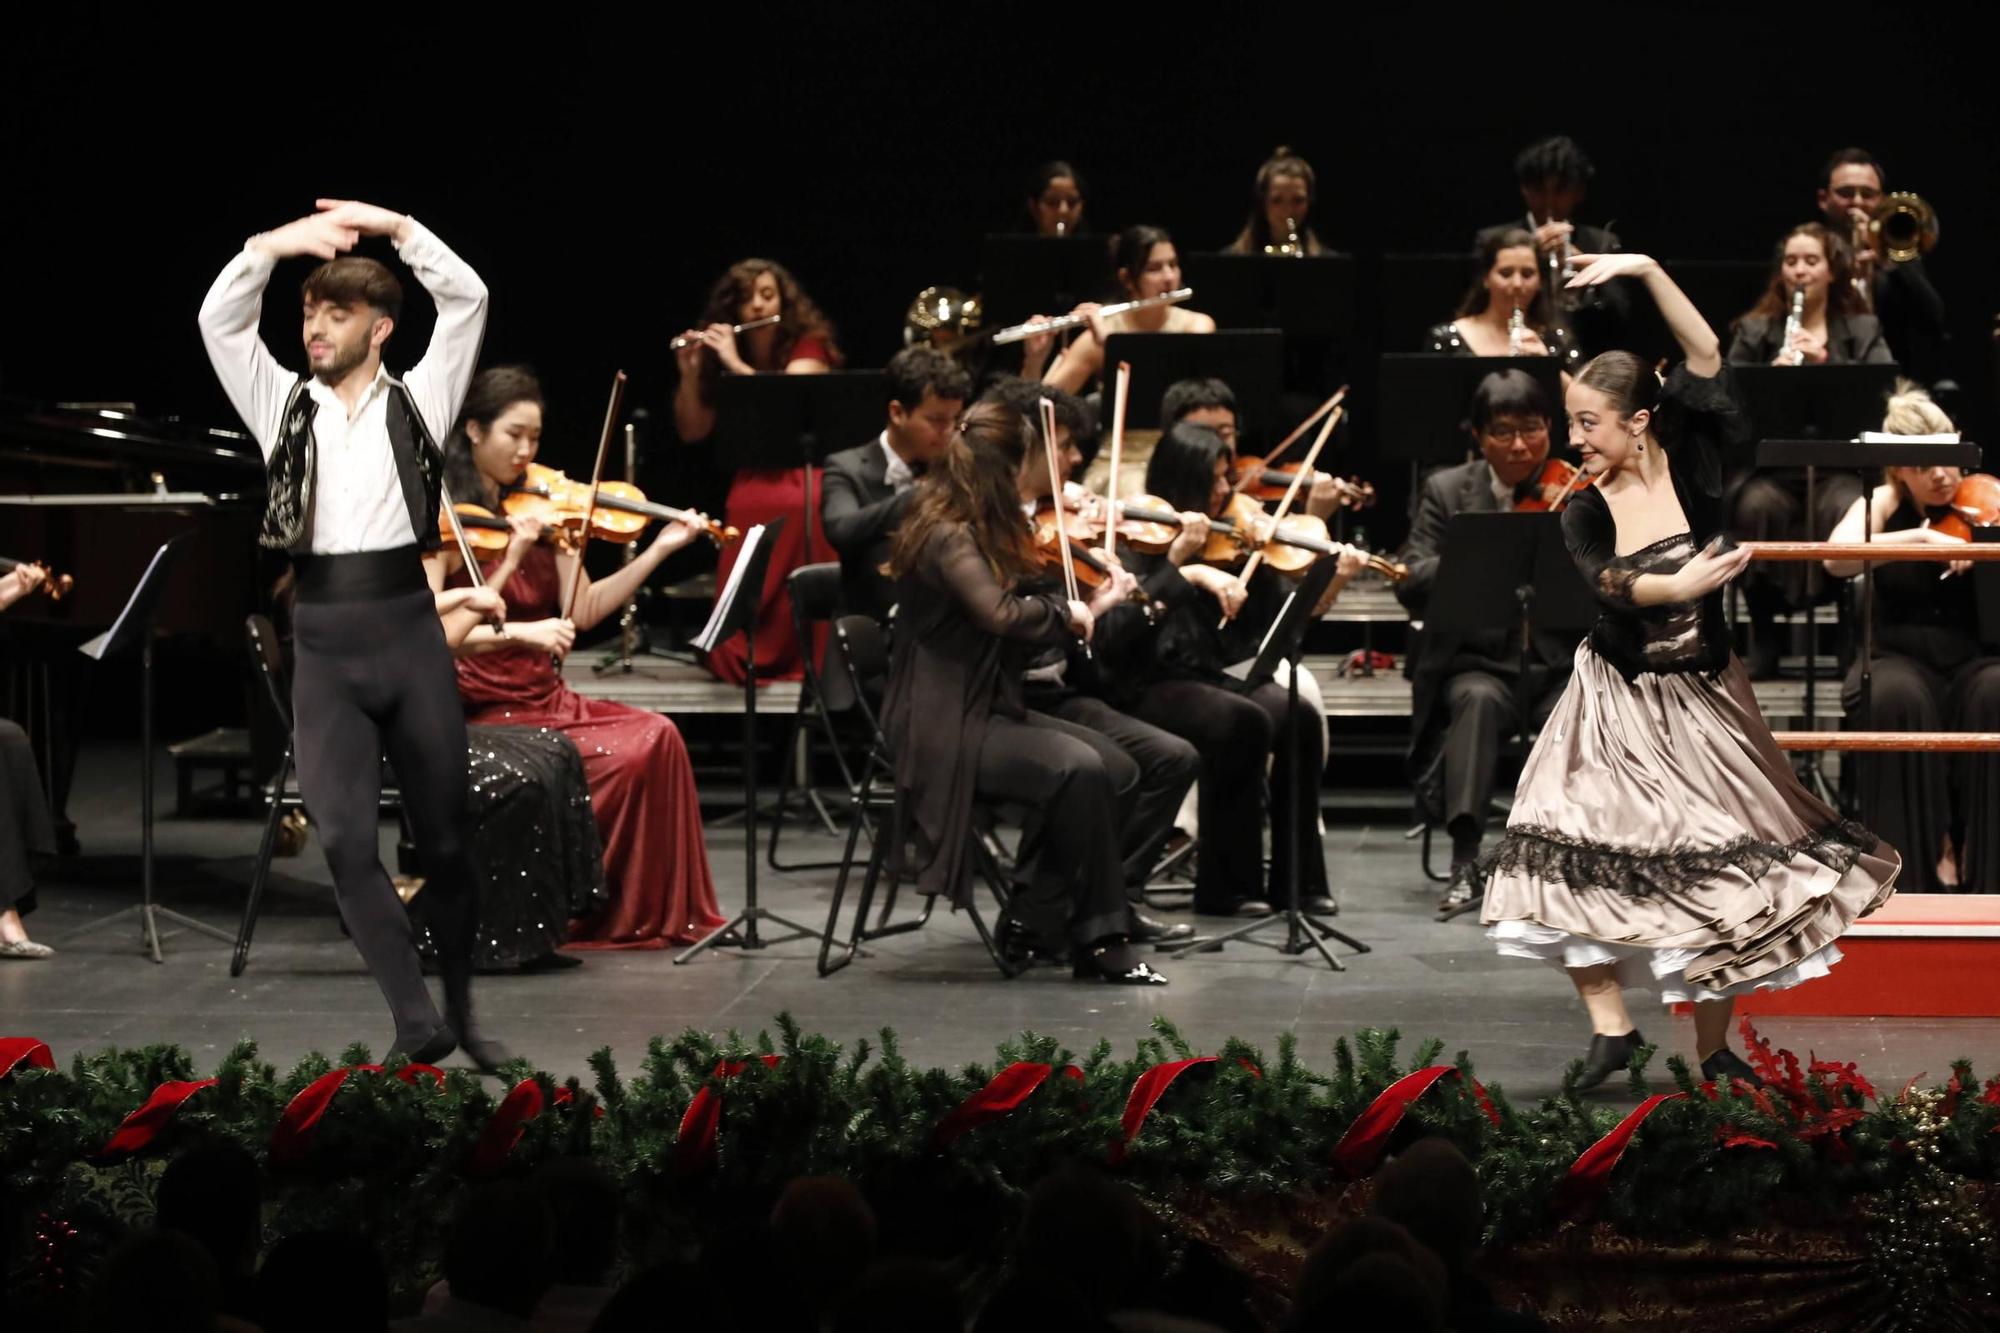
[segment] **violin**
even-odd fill
[[[1974,473],[1962,478],[1950,502],[1951,512],[1933,520],[1927,520],[1926,526],[1964,541],[1972,541],[1972,528],[2000,525],[2000,479],[1988,474]]]
[[[52,601],[59,601],[73,589],[74,581],[70,575],[54,573],[42,562],[20,560],[0,556],[0,574],[8,573],[17,568],[27,568],[39,570],[43,577],[33,590],[46,596]]]
[[[1282,574],[1300,574],[1322,556],[1338,554],[1322,518],[1294,513],[1278,523],[1262,547],[1264,562]],[[1244,494],[1234,495],[1222,516],[1209,519],[1210,536],[1199,558],[1202,563],[1228,567],[1243,561],[1257,547],[1250,535],[1259,521],[1268,521],[1256,502]],[[1120,502],[1119,538],[1139,550],[1155,554],[1165,551],[1179,534],[1180,516],[1158,498],[1142,495]],[[1395,583],[1407,577],[1407,567],[1377,554],[1364,553],[1367,567]]]
[[[467,545],[482,558],[504,553],[512,539],[513,529],[508,520],[477,504],[461,502],[450,506],[458,517],[458,526],[464,533]],[[451,518],[440,509],[440,540],[448,546],[456,541]],[[560,542],[569,535],[568,530],[555,526],[546,526],[539,540],[546,542]]]
[[[1234,489],[1261,502],[1281,500],[1299,472],[1299,465],[1272,465],[1258,457],[1238,457],[1233,464]],[[1340,507],[1358,509],[1372,506],[1376,500],[1376,493],[1371,483],[1333,476]]]
[[[1100,587],[1113,576],[1113,569],[1094,545],[1102,540],[1105,525],[1101,516],[1071,508],[1068,504],[1058,508],[1045,498],[1039,503],[1034,519],[1034,547],[1043,569],[1052,573],[1062,570],[1062,542],[1058,532],[1058,522],[1068,537],[1070,554],[1078,584],[1093,589]],[[1135,590],[1132,600],[1145,600],[1144,590]],[[1126,533],[1121,525],[1119,534],[1122,540]]]
[[[1562,509],[1574,491],[1595,483],[1596,478],[1575,465],[1558,458],[1548,458],[1533,479],[1535,492],[1517,501],[1513,512],[1545,512]]]
[[[574,481],[557,469],[530,462],[522,478],[503,492],[502,505],[508,517],[538,517],[546,527],[562,529],[568,550],[584,535],[582,530],[587,514],[590,522],[589,538],[623,544],[636,540],[652,520],[694,522],[694,512],[649,502],[637,487],[628,482],[606,481],[599,482],[593,507],[589,483]],[[740,530],[710,519],[701,526],[702,533],[719,548],[740,541]]]

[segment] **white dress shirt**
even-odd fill
[[[317,407],[312,425],[317,461],[311,533],[311,551],[326,554],[388,549],[410,544],[428,534],[415,534],[387,432],[387,400],[393,380],[384,366],[351,412],[328,385],[310,379],[307,390]],[[474,271],[429,231],[411,219],[408,237],[397,250],[436,304],[437,319],[428,349],[402,380],[434,442],[443,445],[475,372],[487,308],[487,289]],[[198,319],[210,360],[227,394],[268,460],[280,437],[282,412],[298,377],[280,364],[258,336],[262,297],[276,260],[248,247],[224,268],[204,300]]]
[[[901,493],[914,485],[917,479],[911,467],[889,443],[886,429],[879,437],[879,443],[886,460],[885,482],[897,493]]]

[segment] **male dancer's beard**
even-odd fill
[[[336,384],[354,369],[365,361],[370,348],[365,340],[352,347],[346,347],[336,344],[334,358],[323,367],[314,367],[313,374],[316,379],[329,386]]]

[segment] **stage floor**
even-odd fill
[[[1268,1050],[1289,1029],[1311,1067],[1330,1069],[1335,1038],[1368,1026],[1399,1028],[1407,1050],[1430,1035],[1471,1054],[1479,1075],[1526,1102],[1554,1092],[1565,1063],[1583,1052],[1589,1033],[1568,985],[1551,969],[1494,955],[1471,918],[1443,926],[1431,920],[1434,895],[1399,824],[1333,826],[1325,841],[1343,929],[1373,946],[1366,956],[1337,950],[1348,971],[1246,945],[1163,963],[1173,982],[1166,988],[1125,988],[1070,981],[1067,970],[1038,969],[1010,982],[998,976],[965,919],[940,913],[926,930],[873,944],[871,956],[827,980],[813,970],[817,940],[793,940],[751,953],[723,947],[678,967],[667,952],[586,952],[584,966],[553,973],[481,977],[475,995],[484,1030],[551,1073],[588,1075],[586,1055],[608,1044],[625,1070],[635,1070],[650,1036],[692,1028],[753,1034],[787,1009],[806,1027],[847,1043],[893,1027],[911,1061],[939,1066],[991,1059],[996,1043],[1026,1029],[1054,1036],[1080,1053],[1104,1036],[1122,1057],[1162,1014],[1205,1051],[1234,1034]],[[318,844],[277,865],[247,973],[229,977],[229,945],[190,932],[169,932],[162,966],[142,953],[134,916],[97,931],[80,927],[138,901],[135,753],[111,748],[83,754],[72,807],[86,855],[43,886],[30,931],[61,951],[48,962],[0,962],[0,1033],[45,1039],[60,1059],[109,1044],[182,1043],[206,1072],[239,1037],[256,1038],[263,1058],[285,1067],[305,1053],[363,1041],[379,1055],[392,1035],[381,998],[339,928]],[[1953,1057],[1970,1057],[1984,1077],[2000,1057],[2000,1023],[1977,1019],[1770,1018],[1760,1030],[1801,1054],[1857,1063],[1884,1090],[1920,1074],[1942,1080]],[[258,840],[256,820],[161,818],[157,829],[162,903],[234,933]],[[824,918],[834,872],[773,873],[759,861],[763,904],[816,928]],[[741,905],[745,860],[740,826],[710,827],[709,850],[725,912]],[[1633,993],[1635,1019],[1663,1047],[1691,1055],[1692,1025]],[[786,857],[826,859],[839,851],[834,840],[787,829]],[[384,824],[384,858],[393,864],[394,824]],[[1608,1103],[1625,1100],[1623,1084],[1602,1094]],[[163,761],[160,791],[173,790]]]

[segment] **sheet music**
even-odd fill
[[[693,646],[703,652],[712,652],[724,636],[722,630],[729,608],[734,605],[745,570],[755,563],[753,559],[763,540],[766,529],[763,525],[755,525],[744,534],[742,545],[725,584],[719,591],[709,620],[693,641]]]
[[[1876,431],[1861,431],[1859,437],[1859,442],[1873,444],[1896,443],[1961,443],[1961,435],[1957,432],[1922,434],[1899,434]]]

